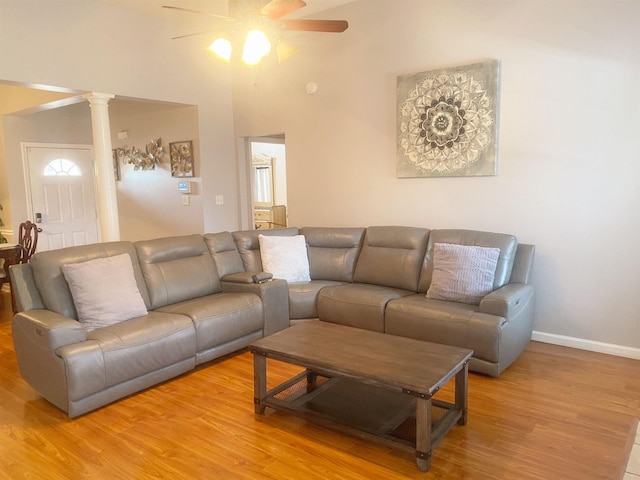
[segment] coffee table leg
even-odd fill
[[[468,361],[456,375],[455,380],[455,407],[461,412],[461,416],[457,423],[460,425],[464,425],[467,423],[468,397],[467,393],[468,389]]]
[[[317,385],[317,380],[318,374],[313,371],[307,368],[306,372],[307,388],[306,386],[307,393],[310,393],[316,389]]]
[[[263,414],[265,410],[265,406],[263,405],[263,401],[266,396],[266,357],[258,353],[254,353],[254,405],[255,413],[259,414]]]
[[[429,398],[417,398],[416,413],[416,459],[418,468],[422,471],[429,471],[431,464],[431,422],[432,404],[430,396]]]

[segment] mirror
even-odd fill
[[[264,154],[254,154],[252,157],[252,191],[254,207],[272,207],[274,204],[273,193],[274,189],[273,174],[273,158]]]

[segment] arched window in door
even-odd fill
[[[44,176],[82,176],[82,172],[76,163],[68,159],[63,158],[59,158],[51,161],[45,166],[44,172]]]

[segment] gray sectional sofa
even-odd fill
[[[346,228],[312,227],[199,234],[134,242],[111,242],[36,253],[29,264],[13,266],[10,272],[19,312],[14,316],[12,332],[21,375],[44,398],[74,417],[188,371],[195,366],[243,348],[255,340],[301,321],[318,320],[474,349],[470,370],[498,377],[521,353],[531,337],[535,294],[529,283],[535,247],[518,243],[512,235],[462,230],[437,230],[394,226],[390,227]],[[65,266],[115,257],[127,253],[133,269],[133,291],[137,287],[147,313],[92,330],[78,320],[79,301],[72,293]],[[492,290],[475,304],[427,298],[434,274],[434,253],[442,243],[481,247],[496,252]],[[309,276],[307,281],[289,282],[263,273],[259,235],[282,237],[305,236]],[[112,298],[115,307],[125,299]]]

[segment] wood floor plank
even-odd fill
[[[467,426],[456,426],[435,450],[430,473],[419,472],[411,454],[338,433],[284,413],[268,409],[265,415],[254,414],[252,356],[245,351],[210,363],[184,375],[73,420],[37,395],[20,377],[11,339],[9,295],[1,294],[0,307],[0,479],[227,479],[417,479],[435,478],[458,479],[622,479],[640,411],[640,361],[532,342],[524,353],[498,380],[472,373],[469,377],[469,414]],[[300,372],[299,367],[268,361],[269,388]],[[454,391],[449,384],[437,396],[450,402]]]

